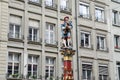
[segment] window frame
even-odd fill
[[[107,46],[106,37],[105,35],[97,35],[98,38],[99,36],[99,43],[98,40],[97,38],[97,49],[100,50],[107,50]],[[101,41],[100,38],[104,38],[104,46],[103,44],[104,48],[105,49],[100,48],[102,47],[102,41],[101,43],[102,39]],[[99,47],[98,45],[99,44]]]
[[[82,62],[82,78],[83,80],[92,80],[93,71],[93,64],[91,62],[87,63],[86,62]],[[90,65],[92,68],[90,69],[85,69],[84,70],[83,65]],[[91,71],[91,79],[88,79],[88,71]],[[85,79],[84,79],[83,74],[83,69],[85,72]]]
[[[90,18],[90,4],[89,3],[79,2],[79,13],[80,17],[86,18]],[[87,14],[85,14],[82,12],[81,11],[81,7],[80,9],[81,5],[83,8],[83,6],[87,8],[86,9]]]
[[[37,68],[36,75],[37,73],[36,77],[38,77],[38,62],[39,57],[36,55],[28,55],[28,65],[31,65],[31,70],[30,72],[27,68],[27,71],[28,77],[34,76],[34,72],[35,72],[33,68],[34,65],[37,66]],[[31,57],[31,62],[29,62],[29,57]],[[37,61],[37,62],[34,62],[34,57]],[[32,75],[29,75],[29,71],[31,74]]]
[[[55,33],[55,27],[56,29],[55,24],[51,23],[46,22],[48,23],[46,23],[45,34],[45,42],[48,44],[55,44],[56,42],[55,36],[56,38]],[[51,35],[52,33],[53,37],[51,39]],[[50,29],[52,26],[53,30]],[[48,28],[48,29],[47,30],[47,28]],[[52,40],[53,40],[53,41],[52,42]]]
[[[105,9],[102,7],[100,7],[96,6],[95,9],[95,20],[99,22],[105,22]],[[98,12],[96,12],[96,10],[100,12],[101,16],[98,16]],[[97,14],[96,15],[96,13],[97,13]],[[99,19],[99,17],[100,17],[100,18]]]
[[[56,65],[55,67],[56,62],[55,64],[56,60],[56,58],[54,57],[49,57],[47,56],[45,60],[46,60],[45,71],[45,78],[56,77],[55,76],[55,71]],[[51,68],[51,67],[55,68],[53,70],[53,74],[52,72],[53,76],[51,76],[51,70],[50,72]],[[51,58],[53,60],[53,64],[51,64],[50,60],[51,62]],[[48,67],[48,71],[47,73],[46,71],[46,67]],[[48,72],[48,77],[46,75]],[[47,60],[48,58],[48,62],[47,64]]]
[[[15,69],[13,68],[15,68],[15,64],[18,64],[18,69],[19,67],[17,75],[18,74],[20,74],[21,70],[20,72],[21,67],[20,64],[21,66],[20,60],[21,62],[21,57],[19,53],[10,52],[9,51],[8,56],[7,69],[7,73],[9,73],[8,70],[9,70],[8,67],[10,62],[12,65],[12,74],[8,74],[8,76],[16,74],[15,72],[14,74]],[[17,60],[19,61],[15,61],[15,55],[17,55],[19,59]],[[12,60],[9,60],[9,55],[12,55]]]
[[[28,34],[29,32],[29,40],[35,42],[39,42],[39,28],[36,28],[32,26],[29,26],[29,30],[32,29],[32,33],[31,35],[29,31]],[[34,39],[35,33],[34,35],[34,30],[37,30],[36,40]],[[30,39],[30,34],[32,37]]]
[[[89,32],[84,31],[80,31],[80,37],[81,35],[80,39],[80,43],[81,47],[90,48],[91,48],[91,33]],[[86,39],[85,34],[89,35],[88,38],[89,41],[87,42],[89,43],[87,47],[85,44],[86,40],[85,39]],[[81,41],[82,39],[82,33],[84,37],[84,46],[83,47]]]

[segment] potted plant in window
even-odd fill
[[[15,74],[13,74],[12,77],[15,78],[19,78],[19,74],[17,73]]]

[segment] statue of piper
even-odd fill
[[[65,23],[61,24],[62,38],[62,44],[64,48],[71,48],[72,47],[71,38],[71,29],[73,28],[72,21],[69,21],[69,17],[67,16],[65,17],[64,18],[64,22]]]

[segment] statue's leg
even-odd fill
[[[70,33],[68,33],[68,39],[67,37],[68,47],[70,47],[71,41]]]
[[[65,48],[66,46],[66,40],[63,38],[62,41]]]

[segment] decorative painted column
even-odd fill
[[[61,50],[61,53],[64,57],[64,67],[63,80],[75,80],[73,79],[73,75],[72,62],[72,58],[75,53],[75,50],[74,50],[67,48],[65,48]]]
[[[64,18],[64,22],[65,23],[61,24],[62,40],[62,44],[60,52],[61,52],[61,53],[64,57],[64,67],[63,80],[74,80],[73,77],[72,61],[72,58],[75,53],[75,50],[73,50],[72,38],[71,40],[72,36],[71,32],[72,34],[72,31],[71,31],[73,27],[72,22],[73,21],[70,21],[68,16],[67,16],[65,17]]]

